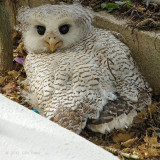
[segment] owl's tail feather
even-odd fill
[[[114,129],[121,129],[126,128],[132,123],[133,119],[137,114],[136,107],[136,103],[129,100],[124,97],[120,97],[120,96],[116,99],[118,100],[110,101],[105,105],[103,110],[100,114],[100,118],[96,120],[89,120],[87,126],[90,129],[95,132],[100,132],[100,133],[104,134],[107,132],[109,132]]]
[[[138,97],[138,102],[136,108],[137,106],[137,110],[141,111],[141,110],[152,103],[152,96],[151,92],[146,92],[140,91]]]
[[[61,126],[70,130],[78,134],[80,134],[82,130],[83,129],[85,128],[87,121],[88,118],[91,117],[99,117],[99,111],[97,111],[88,107],[83,104],[81,104],[77,107],[79,108],[74,109],[66,107],[58,107],[56,111],[54,112],[54,116],[49,120],[51,120],[55,122]]]
[[[134,118],[137,114],[137,111],[140,111],[145,107],[151,104],[151,93],[149,93],[145,91],[139,91],[138,98],[138,102],[134,102],[130,100],[125,96],[123,96],[120,94],[118,94],[117,99],[113,101],[109,101],[104,107],[102,112],[100,114],[100,118],[96,120],[89,120],[87,125],[89,129],[90,129],[95,132],[99,132],[103,134],[107,133],[105,132],[109,132],[113,129],[120,129],[127,128],[132,122]]]
[[[146,93],[140,93],[139,101],[138,102],[134,102],[130,100],[124,96],[118,95],[116,100],[112,101],[109,100],[107,104],[104,106],[103,111],[100,112],[83,104],[79,104],[78,108],[74,109],[67,107],[58,107],[54,113],[54,116],[50,119],[53,121],[57,123],[63,127],[73,131],[74,132],[78,134],[80,134],[82,130],[86,127],[86,122],[88,128],[95,132],[99,132],[103,134],[107,132],[109,132],[114,129],[120,129],[127,128],[132,122],[134,118],[137,114],[137,110],[141,110],[145,106],[149,105],[151,101],[151,96]],[[99,117],[99,119],[91,119],[94,117]]]

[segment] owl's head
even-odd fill
[[[18,17],[18,21],[21,23],[19,27],[23,34],[23,38],[24,44],[26,48],[29,52],[33,52],[38,53],[47,52],[51,53],[58,49],[66,49],[71,47],[81,41],[90,33],[92,29],[92,25],[91,25],[93,17],[90,10],[86,9],[79,5],[51,5],[47,4],[49,5],[44,5],[39,7],[33,8],[23,8],[19,10]]]

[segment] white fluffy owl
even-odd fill
[[[25,60],[24,66],[27,76],[28,92],[24,94],[25,97],[32,106],[37,107],[40,113],[44,116],[56,122],[62,126],[71,130],[79,134],[83,128],[87,125],[92,131],[104,133],[107,131],[109,132],[113,129],[120,129],[126,127],[131,124],[138,111],[151,103],[151,90],[138,70],[131,56],[131,53],[128,47],[122,42],[119,34],[114,32],[104,30],[93,27],[91,23],[93,18],[91,11],[79,5],[46,5],[30,9],[31,8],[24,8],[19,11],[18,19],[21,24],[19,27],[22,31],[24,44],[28,54]]]

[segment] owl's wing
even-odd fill
[[[97,59],[93,56],[85,54],[81,52],[75,55],[72,52],[72,57],[67,56],[59,66],[56,71],[54,77],[54,93],[52,96],[52,101],[51,105],[45,107],[46,117],[54,121],[62,126],[71,130],[77,133],[80,133],[82,129],[86,126],[87,119],[98,119],[100,111],[102,110],[104,105],[108,99],[114,100],[116,97],[110,86],[106,85],[109,83],[103,84],[104,80],[104,77],[103,73],[97,64]],[[67,63],[67,58],[69,58],[69,60]],[[106,76],[105,80],[107,80]]]
[[[83,105],[85,104],[80,104],[77,108],[73,110],[72,108],[64,107],[58,107],[56,111],[54,112],[54,116],[49,120],[51,120],[55,122],[61,126],[70,130],[78,134],[85,128],[88,117],[88,116],[97,117],[97,114],[99,118],[99,111],[94,110],[96,109],[88,108],[90,107]]]
[[[116,100],[114,101],[110,101],[104,106],[103,110],[100,114],[100,115],[99,119],[95,120],[89,120],[87,126],[90,129],[95,132],[99,132],[103,134],[104,134],[107,132],[109,132],[114,129],[121,129],[126,128],[132,123],[133,119],[137,114],[136,107],[136,103],[129,100],[125,97],[118,95]]]
[[[138,96],[141,92],[145,92],[149,93],[152,91],[148,84],[145,80],[144,78],[139,71],[137,66],[134,61],[131,55],[131,51],[129,49],[123,42],[122,38],[116,39],[117,36],[122,37],[118,35],[120,34],[115,34],[115,32],[106,31],[99,29],[97,29],[97,41],[94,48],[96,51],[96,55],[99,56],[99,59],[102,59],[101,64],[102,68],[105,68],[109,76],[111,81],[115,82],[115,87],[121,86],[122,88],[121,92],[130,100],[136,102],[138,102]],[[127,88],[125,84],[127,84]]]
[[[110,80],[113,81],[117,94],[117,99],[113,101],[109,101],[103,108],[103,111],[101,111],[99,119],[93,120],[89,120],[87,125],[91,130],[96,132],[100,132],[104,134],[106,131],[109,132],[113,129],[121,129],[127,127],[132,123],[133,119],[137,114],[137,110],[141,110],[146,106],[151,104],[151,90],[146,82],[143,77],[138,70],[138,69],[131,56],[130,50],[128,48],[123,42],[123,40],[116,39],[118,35],[114,33],[101,30],[98,42],[97,50],[98,54],[97,54],[101,59],[105,59],[101,63],[102,68],[106,68],[106,72],[110,75]]]
[[[140,110],[141,110],[145,107],[151,104],[152,100],[151,99],[152,95],[149,91],[142,87],[142,88],[140,87],[136,88],[136,85],[133,85],[129,83],[129,82],[124,79],[117,79],[115,82],[115,84],[117,91],[121,97],[124,97],[130,101],[135,102],[136,106],[135,109]],[[133,99],[132,101],[131,97],[133,97],[136,96],[137,98],[136,102],[134,98]]]
[[[121,129],[126,128],[132,123],[133,119],[137,114],[137,111],[142,109],[148,105],[151,104],[151,94],[143,90],[139,91],[132,85],[131,85],[124,80],[120,79],[118,80],[117,80],[115,85],[117,89],[117,99],[113,101],[108,101],[108,103],[103,107],[103,111],[101,111],[99,119],[95,120],[90,120],[87,126],[93,131],[98,132],[105,134],[106,131],[109,132],[113,129]],[[137,98],[138,98],[137,102],[129,99],[130,97],[134,96],[134,93],[137,93]],[[125,95],[129,94],[128,97]]]
[[[151,94],[143,90],[138,92],[137,91],[136,88],[135,88],[123,80],[119,80],[115,83],[119,82],[120,83],[115,85],[117,85],[117,99],[113,101],[109,101],[103,108],[103,111],[101,111],[99,119],[95,120],[91,120],[89,121],[87,126],[93,131],[103,133],[101,134],[105,134],[107,130],[107,132],[109,132],[114,129],[121,129],[126,128],[132,123],[133,119],[137,114],[137,111],[142,109],[148,105],[151,104]],[[132,93],[134,97],[134,93],[137,92],[137,93],[138,102],[136,102],[132,100],[128,99],[132,96]],[[129,98],[126,97],[128,91],[129,97],[128,95]]]

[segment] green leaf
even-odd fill
[[[131,5],[131,1],[124,1],[126,2],[119,1],[115,1],[115,4],[120,5],[126,5],[124,4],[128,5]]]
[[[150,0],[146,0],[146,5],[148,8],[150,1]]]
[[[118,5],[114,3],[107,3],[106,6],[106,8],[116,8]]]
[[[106,3],[102,3],[101,5],[101,9],[102,7],[103,9],[106,8]]]
[[[125,2],[119,1],[115,1],[115,4],[119,5],[123,5],[127,3]]]
[[[118,7],[118,5],[114,3],[107,3],[106,6],[106,10],[107,8],[108,12],[111,12]]]
[[[133,3],[130,1],[126,1],[127,6],[128,5],[131,5]]]
[[[115,8],[110,8],[106,10],[109,12],[109,13],[113,11],[114,9]]]
[[[126,2],[119,1],[115,1],[115,3],[110,3],[112,2],[107,3],[103,3],[101,4],[101,8],[104,8],[102,9],[106,8],[108,12],[111,12],[119,6],[124,5],[131,5],[131,1],[124,1]]]

